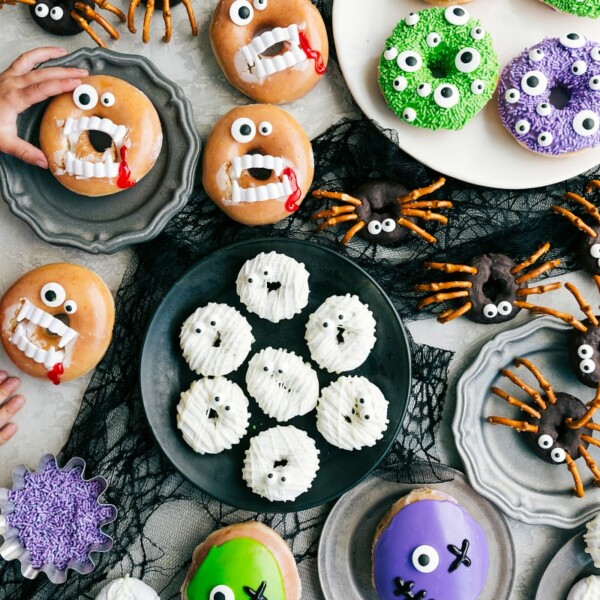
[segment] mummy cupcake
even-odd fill
[[[277,426],[262,432],[250,440],[250,446],[246,453],[242,475],[247,484],[255,493],[272,501],[292,501],[310,488],[319,468],[318,451],[314,442],[305,432],[291,426]]]
[[[127,576],[113,581],[102,588],[95,600],[160,600],[160,598],[154,590],[142,581],[136,578]]]
[[[358,367],[366,360],[375,344],[376,340],[375,334],[376,322],[368,306],[362,303],[357,296],[347,294],[343,296],[331,296],[310,316],[307,324],[305,337],[313,360],[322,368],[330,372],[343,372],[352,370]]]
[[[249,323],[238,311],[229,305],[216,303],[211,303],[199,308],[184,322],[180,334],[180,343],[184,357],[191,369],[201,375],[210,376],[225,375],[237,369],[243,362],[250,351],[254,339]]]
[[[567,596],[567,600],[597,600],[600,596],[600,576],[595,575],[591,575],[578,581],[570,590]]]
[[[596,568],[600,568],[600,512],[597,516],[586,524],[586,531],[584,534],[585,548],[585,552],[590,555]]]
[[[359,449],[366,446],[372,446],[381,438],[388,425],[387,413],[388,403],[379,388],[364,377],[353,377],[343,376],[322,390],[317,409],[317,429],[329,443],[345,450]]]
[[[245,434],[249,423],[250,415],[248,408],[248,400],[239,386],[223,377],[214,377],[194,381],[189,389],[181,394],[180,402],[177,407],[177,426],[182,432],[184,439],[193,450],[201,454],[215,454],[227,449],[238,443]]]
[[[276,323],[284,319],[290,319],[300,312],[308,304],[309,289],[308,282],[309,274],[303,264],[285,255],[273,251],[268,253],[260,253],[256,257],[245,262],[237,277],[236,288],[241,301],[249,311],[256,314],[260,317]]]
[[[296,354],[282,349],[276,349],[269,347],[254,355],[249,363],[246,378],[247,390],[266,414],[279,421],[286,421],[296,416],[305,414],[315,408],[319,394],[319,384],[316,372]]]

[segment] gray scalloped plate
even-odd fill
[[[0,154],[0,189],[12,212],[29,224],[40,238],[52,244],[73,246],[91,253],[111,253],[133,244],[149,240],[159,234],[169,220],[186,205],[193,188],[201,144],[194,122],[191,106],[180,87],[165,77],[149,60],[140,56],[123,54],[100,48],[83,48],[65,57],[47,62],[44,66],[71,66],[89,69],[90,73],[110,75],[125,79],[143,91],[152,101],[160,117],[163,129],[163,145],[156,164],[146,176],[134,187],[110,196],[95,198],[77,195],[63,187],[49,172],[27,164],[8,155]],[[48,102],[36,105],[21,114],[18,120],[18,131],[20,136],[39,146],[39,125]]]
[[[376,477],[368,479],[344,495],[336,504],[329,515],[321,535],[318,554],[318,570],[322,590],[326,600],[377,600],[377,595],[371,583],[371,548],[377,524],[394,502],[414,488],[425,487],[438,489],[454,497],[483,528],[488,542],[490,561],[489,573],[479,600],[507,600],[510,596],[515,573],[515,557],[513,541],[506,519],[496,508],[473,491],[462,472],[454,471],[454,480],[423,485],[390,482]]]
[[[573,481],[566,464],[554,465],[542,461],[531,451],[522,435],[507,427],[489,424],[485,419],[493,414],[515,419],[522,418],[523,413],[488,391],[495,385],[512,393],[519,389],[498,373],[517,357],[527,357],[537,366],[556,391],[565,390],[586,402],[594,398],[594,391],[579,382],[568,366],[567,353],[567,339],[571,327],[550,317],[542,317],[531,320],[521,327],[500,334],[483,346],[477,357],[458,381],[456,410],[452,424],[458,450],[462,458],[471,484],[476,491],[495,504],[509,516],[529,524],[545,524],[567,529],[581,525],[597,511],[600,500],[600,489],[594,486],[592,476],[581,459],[576,462],[585,490],[584,498],[575,498],[573,491]],[[589,446],[589,452],[596,461],[600,461],[600,448]],[[518,374],[533,385],[535,381],[522,367]],[[516,393],[517,397],[525,399],[524,393]]]

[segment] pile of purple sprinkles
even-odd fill
[[[82,469],[78,467],[71,470],[60,470],[52,459],[47,464],[42,472],[26,473],[23,478],[24,484],[22,489],[12,489],[9,493],[9,499],[14,505],[14,510],[7,515],[7,524],[17,529],[21,545],[29,552],[32,568],[39,569],[46,564],[52,564],[62,571],[73,561],[82,564],[91,562],[88,555],[90,551],[110,540],[100,529],[101,525],[111,520],[114,515],[114,506],[98,504],[98,497],[102,490],[101,482],[95,481],[84,481],[81,477]]]

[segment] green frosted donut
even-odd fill
[[[581,17],[596,18],[600,18],[600,0],[541,0],[560,11],[566,12]]]
[[[451,6],[447,8],[432,8],[413,13],[397,24],[391,36],[387,39],[386,48],[381,56],[379,66],[379,84],[388,105],[401,119],[416,126],[431,129],[460,129],[485,106],[492,96],[498,79],[498,61],[490,36],[475,19],[471,19],[466,9],[461,6]]]

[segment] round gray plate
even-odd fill
[[[479,600],[504,600],[510,597],[515,571],[515,560],[513,542],[506,519],[493,506],[474,492],[460,472],[454,470],[454,480],[446,482],[422,485],[389,482],[375,477],[367,480],[343,496],[336,504],[328,517],[321,535],[318,554],[318,569],[321,586],[326,600],[378,600],[377,595],[371,581],[371,555],[372,543],[378,523],[394,502],[414,488],[426,487],[440,490],[454,497],[482,527],[488,540],[490,564],[487,580]]]
[[[483,346],[478,356],[457,383],[457,402],[453,425],[456,442],[471,484],[475,490],[493,502],[509,516],[530,524],[546,524],[562,528],[571,528],[581,525],[597,511],[600,500],[600,489],[593,486],[593,478],[582,459],[576,462],[585,490],[585,496],[577,499],[572,491],[574,483],[566,464],[552,465],[540,459],[531,451],[522,435],[509,427],[488,424],[486,417],[493,415],[517,419],[523,419],[523,412],[490,393],[490,387],[497,386],[526,401],[527,396],[506,378],[500,375],[500,370],[510,366],[515,357],[527,357],[534,363],[556,391],[567,391],[587,403],[594,398],[594,391],[579,382],[568,366],[567,353],[567,340],[571,327],[550,317],[542,317],[529,321],[523,326],[500,334]],[[537,389],[536,381],[524,367],[512,370]],[[600,448],[589,446],[589,452],[596,461],[600,461]]]
[[[145,93],[153,103],[159,115],[163,131],[163,145],[156,164],[146,176],[134,187],[109,196],[93,198],[75,194],[61,185],[50,172],[24,163],[11,156],[0,153],[0,189],[12,212],[27,222],[42,239],[53,244],[73,246],[92,253],[111,253],[130,245],[152,239],[162,230],[170,218],[183,208],[192,192],[200,149],[200,139],[195,127],[191,106],[180,87],[162,75],[150,61],[140,56],[122,54],[101,48],[83,48],[65,57],[47,62],[43,66],[68,66],[86,68],[93,74],[111,75],[125,79]],[[33,106],[18,117],[18,132],[21,137],[39,147],[39,126],[48,101]]]

